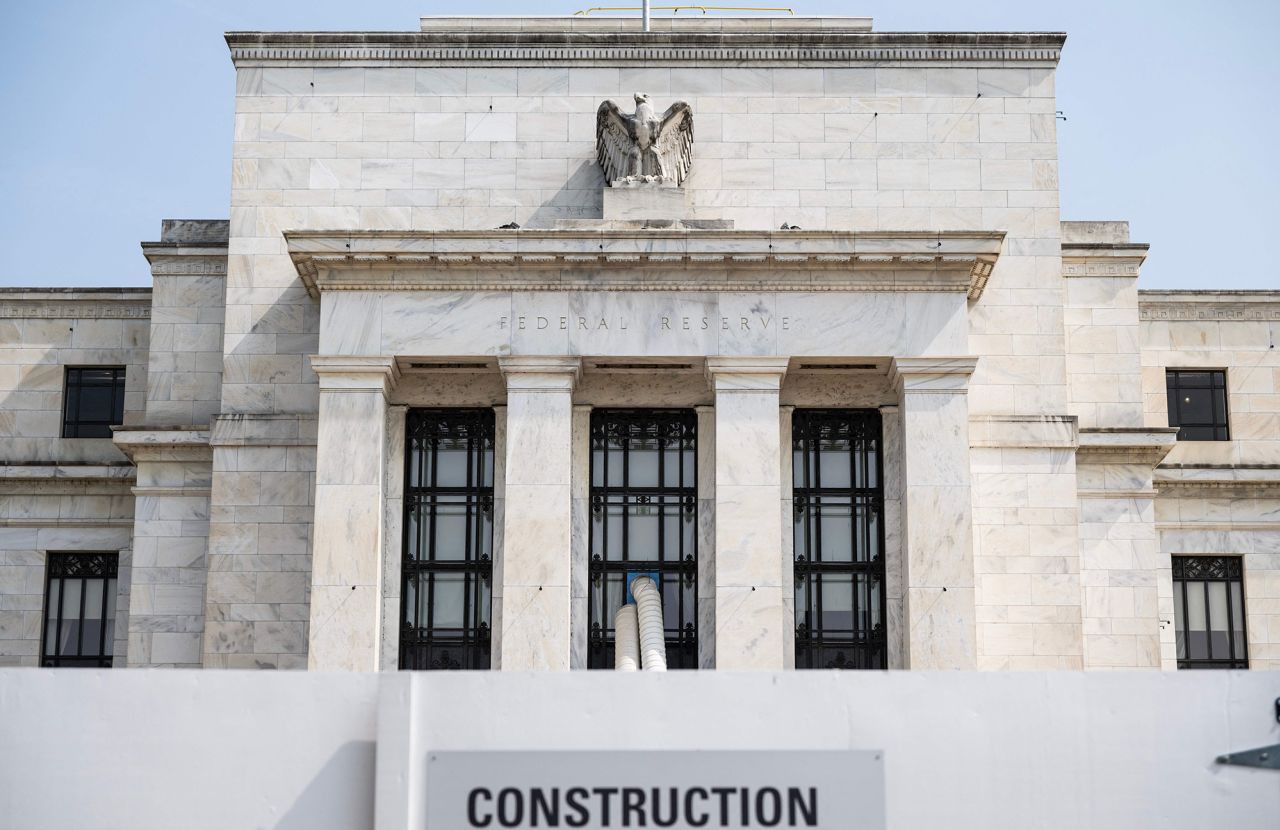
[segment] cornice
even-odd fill
[[[455,66],[508,65],[514,66],[583,65],[618,66],[742,65],[767,66],[950,64],[972,64],[998,66],[1055,66],[1066,38],[1061,33],[882,33],[847,31],[677,32],[461,31],[340,33],[292,32],[229,32],[225,37],[235,66],[356,64]]]
[[[163,461],[186,462],[212,461],[212,449],[209,443],[210,433],[208,429],[194,426],[156,427],[141,426],[115,429],[112,438],[115,445],[135,463]]]
[[[228,245],[196,244],[173,242],[143,242],[142,248],[143,253],[151,267],[152,276],[226,276]]]
[[[0,292],[0,318],[65,319],[148,319],[150,315],[151,289],[70,290],[44,289],[14,289]]]
[[[616,230],[554,230],[442,231],[286,231],[288,249],[300,277],[313,298],[325,291],[364,290],[453,290],[798,291],[965,292],[970,299],[979,299],[1001,248],[1003,232],[941,232],[751,231],[694,229]]]
[[[1163,465],[1156,469],[1154,478],[1156,488],[1161,494],[1194,495],[1202,493],[1211,496],[1280,497],[1280,465],[1269,464],[1251,465],[1191,465]]]
[[[1068,278],[1091,277],[1112,277],[1135,278],[1139,276],[1141,267],[1148,253],[1149,245],[1145,243],[1123,243],[1115,244],[1093,243],[1063,243],[1061,247],[1063,266],[1063,276]]]
[[[1148,465],[1153,467],[1161,462],[1176,445],[1177,428],[1080,428],[1079,433],[1079,445],[1077,451],[1077,461],[1084,463],[1115,463]]]
[[[1235,321],[1280,321],[1280,291],[1139,291],[1139,319],[1153,321],[1212,321],[1216,320]]]

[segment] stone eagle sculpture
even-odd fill
[[[691,106],[682,100],[672,104],[661,117],[656,114],[647,94],[635,93],[636,112],[627,115],[611,100],[603,101],[597,110],[597,146],[598,162],[609,185],[619,182],[673,182],[679,186],[687,177],[691,168],[693,136],[693,119]]]

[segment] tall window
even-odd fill
[[[1172,560],[1177,656],[1179,668],[1248,668],[1241,558],[1226,556],[1174,556]]]
[[[399,664],[400,669],[490,669],[494,439],[494,415],[492,410],[448,410],[411,410],[407,418],[407,450],[404,503],[405,512],[401,596],[402,607]]]
[[[613,668],[614,659],[613,615],[624,602],[628,574],[645,574],[655,577],[662,593],[668,667],[673,668],[697,668],[697,529],[696,414],[688,410],[594,410],[591,417],[591,496],[589,612],[589,668]]]
[[[111,425],[120,425],[123,421],[125,382],[125,367],[68,367],[66,371],[62,438],[111,438]]]
[[[1179,428],[1177,440],[1214,441],[1224,441],[1229,439],[1225,370],[1179,370],[1169,369],[1166,373],[1169,426]]]
[[[885,576],[881,442],[881,417],[876,410],[795,410],[792,425],[793,462],[794,570],[796,623],[796,668],[882,669],[886,667]]]
[[[115,631],[118,555],[114,553],[48,553],[41,665],[48,667],[87,667],[110,668],[113,662],[113,642]]]

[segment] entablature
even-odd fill
[[[288,250],[310,295],[317,298],[322,291],[377,290],[807,291],[965,292],[971,300],[980,297],[1004,241],[1003,231],[887,232],[825,231],[762,231],[685,228],[632,230],[534,229],[479,231],[286,231]]]

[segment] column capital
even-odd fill
[[[767,392],[777,393],[789,364],[789,357],[761,356],[721,356],[707,358],[705,369],[707,380],[714,391]]]
[[[529,392],[573,391],[581,375],[581,359],[576,357],[548,356],[511,356],[498,358],[499,367],[504,377],[507,389]]]
[[[962,393],[966,391],[970,376],[976,367],[978,358],[973,356],[941,356],[937,357],[894,357],[889,370],[890,381],[895,387],[907,392]]]
[[[313,370],[318,375],[320,392],[371,392],[380,391],[385,396],[389,395],[401,375],[393,355],[355,356],[311,355],[309,359]]]

